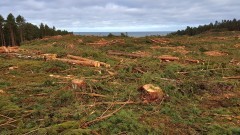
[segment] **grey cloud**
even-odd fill
[[[240,9],[240,0],[204,0],[200,1],[190,0],[181,0],[183,1],[175,0],[90,0],[47,0],[5,0],[0,2],[0,13],[6,17],[8,13],[12,12],[15,16],[19,14],[23,15],[28,21],[37,24],[43,22],[50,25],[54,25],[58,28],[65,29],[72,31],[137,31],[160,30],[177,30],[186,27],[187,25],[194,26],[211,22],[216,20],[227,19],[240,18],[238,12]]]

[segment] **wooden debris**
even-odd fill
[[[99,97],[106,98],[108,96],[104,95],[95,93],[90,93],[80,92],[76,92],[76,94],[85,95],[87,95],[93,97]]]
[[[208,51],[203,53],[206,55],[211,56],[224,56],[229,54],[223,52],[217,51]]]
[[[154,43],[158,43],[163,44],[169,43],[169,40],[164,38],[157,38],[153,39],[149,39]]]
[[[124,44],[126,42],[122,39],[119,39],[108,41],[106,39],[102,39],[98,41],[93,43],[88,43],[88,45],[92,45],[100,47],[103,46],[110,45],[118,43],[120,44]]]
[[[236,48],[240,48],[240,44],[236,44],[235,46]],[[239,39],[240,39],[240,38],[239,37]]]
[[[164,96],[164,94],[163,90],[159,87],[157,87],[151,84],[147,84],[143,86],[138,89],[139,92],[140,90],[141,94],[141,99],[145,102],[150,102],[159,101],[163,100]]]
[[[79,43],[83,43],[83,40],[82,39],[78,39],[77,42]]]
[[[142,54],[130,53],[115,51],[108,51],[107,53],[110,55],[123,56],[125,56],[133,58],[139,58],[148,57],[150,56]]]
[[[192,63],[200,63],[200,61],[199,60],[189,59],[185,59],[185,62]]]
[[[0,89],[0,95],[2,94],[6,94],[4,93],[6,92]]]
[[[7,69],[11,70],[18,69],[18,66],[12,66]]]
[[[65,80],[73,79],[76,77],[72,75],[63,76],[50,74],[49,76],[53,78],[60,79],[67,79]]]
[[[45,60],[55,60],[57,58],[57,54],[42,54],[42,56],[43,56]]]
[[[178,61],[179,59],[180,58],[168,55],[164,55],[157,57],[162,60],[167,62],[170,61]]]
[[[19,51],[19,47],[17,46],[11,47],[7,47],[3,46],[1,47],[0,48],[0,53],[15,53]]]
[[[80,79],[75,79],[71,81],[72,85],[73,90],[74,89],[79,89],[87,87],[86,86],[86,82],[84,80]]]
[[[223,77],[223,79],[240,79],[240,76],[232,76],[230,77]]]
[[[83,61],[87,61],[92,62],[99,63],[101,67],[102,66],[107,67],[107,68],[110,67],[110,64],[109,64],[102,62],[97,61],[85,58],[77,56],[69,55],[66,56],[71,59]]]
[[[73,64],[85,66],[100,67],[100,63],[96,61],[85,61],[75,60],[69,59],[59,58],[54,59],[56,60],[68,63]]]

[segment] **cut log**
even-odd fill
[[[68,63],[73,64],[85,66],[100,67],[100,63],[96,61],[85,61],[75,60],[69,59],[57,58],[54,60],[56,60]]]
[[[85,58],[77,56],[69,55],[67,55],[68,58],[76,60],[84,61],[88,61],[91,62],[89,61],[96,62],[100,63],[100,66],[109,67],[110,67],[110,64],[109,64],[102,62],[97,61]]]
[[[141,94],[141,99],[145,102],[150,102],[159,101],[163,100],[164,96],[164,94],[163,90],[159,87],[157,87],[151,84],[147,84],[143,86],[138,89],[139,92],[140,90]]]
[[[16,46],[12,47],[7,47],[3,46],[1,47],[0,48],[0,53],[15,53],[19,51],[19,47]]]
[[[13,66],[9,67],[9,71],[10,70],[18,69],[18,66]]]
[[[89,59],[77,56],[69,55],[67,55],[68,58],[76,60],[85,61],[95,61],[90,59]]]
[[[111,65],[103,62],[100,62],[100,66],[105,66],[103,67],[109,68],[110,66]]]
[[[203,53],[206,55],[211,56],[222,56],[229,55],[227,53],[218,51],[208,51]]]
[[[83,80],[79,79],[76,79],[72,80],[71,84],[72,82],[72,88],[75,89],[81,89],[86,87],[86,82]]]
[[[111,55],[121,56],[125,56],[135,58],[139,58],[148,57],[150,56],[139,54],[130,53],[122,52],[112,51],[108,51],[108,54]]]
[[[60,79],[67,79],[65,80],[73,79],[76,77],[72,75],[63,76],[50,74],[49,76],[53,78]]]
[[[3,46],[1,47],[0,48],[0,53],[8,53],[10,51],[6,48],[8,47]]]
[[[45,60],[55,60],[57,58],[57,54],[45,54],[41,55],[43,56]]]
[[[240,79],[240,76],[233,76],[231,77],[223,77],[223,79]]]
[[[200,61],[199,60],[189,59],[184,60],[189,63],[200,63]]]
[[[178,61],[180,59],[177,57],[166,55],[162,55],[164,56],[159,56],[158,58],[164,61]]]

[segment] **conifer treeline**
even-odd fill
[[[19,14],[16,18],[10,13],[5,20],[1,14],[0,17],[0,46],[11,46],[20,45],[20,43],[27,40],[31,40],[39,38],[42,38],[46,36],[62,35],[71,34],[67,31],[63,30],[56,30],[56,29],[53,25],[53,28],[51,28],[46,24],[41,23],[39,27],[30,23],[26,22],[26,20],[20,15]]]
[[[234,20],[222,20],[222,22],[215,21],[215,23],[209,23],[211,24],[201,26],[201,25],[197,27],[192,27],[186,26],[188,27],[184,30],[179,30],[176,32],[170,34],[175,35],[188,35],[192,36],[195,35],[208,31],[219,31],[217,32],[222,31],[240,31],[240,20],[232,19]]]

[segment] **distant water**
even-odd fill
[[[142,37],[155,35],[156,36],[164,36],[174,31],[158,31],[160,32],[74,32],[75,35],[86,35],[101,36],[107,36],[111,33],[114,35],[118,36],[122,34],[121,33],[127,34],[128,36],[133,37]]]

